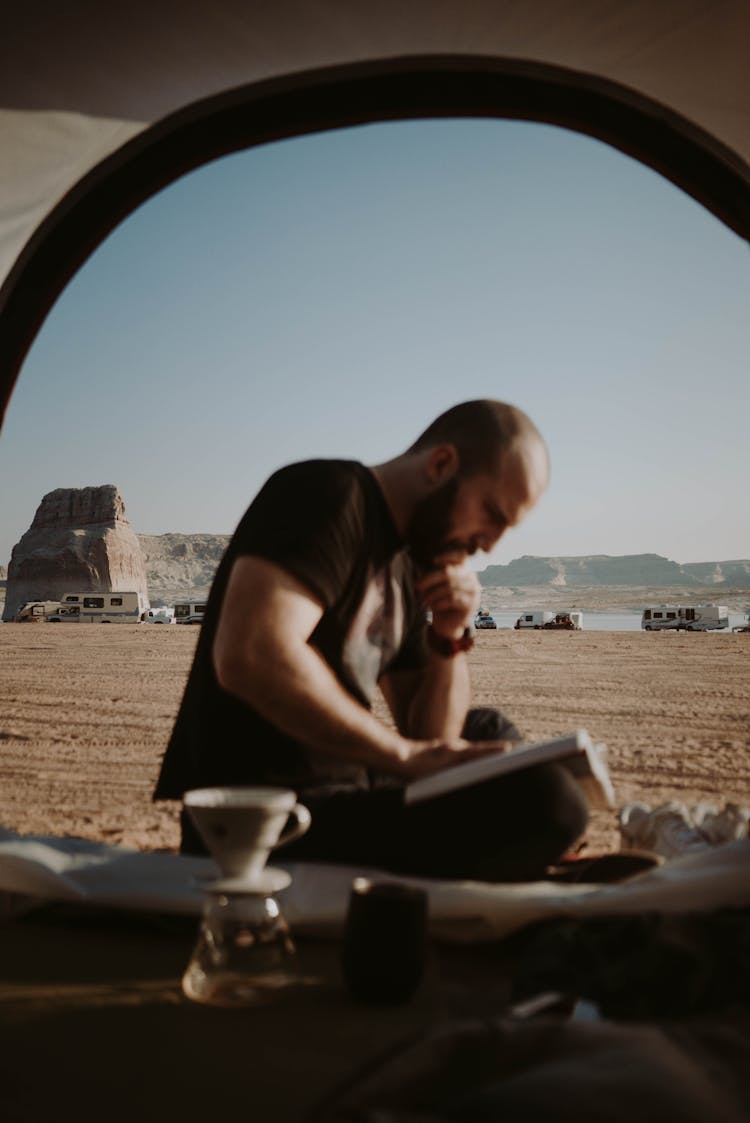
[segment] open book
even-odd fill
[[[405,799],[408,804],[442,795],[457,789],[486,781],[525,768],[540,764],[557,763],[567,768],[581,786],[592,808],[614,807],[615,797],[606,762],[606,747],[592,742],[586,730],[580,729],[574,732],[549,741],[520,746],[504,753],[490,754],[448,768],[413,782],[405,788]]]

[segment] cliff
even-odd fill
[[[128,523],[122,498],[115,485],[107,484],[96,487],[57,489],[44,496],[27,531],[13,549],[8,569],[3,620],[12,620],[21,605],[30,599],[57,599],[69,591],[138,591],[147,602],[148,594],[141,547],[137,536]]]
[[[750,560],[739,560],[680,564],[656,554],[639,554],[618,556],[598,555],[574,557],[542,557],[524,556],[505,565],[491,565],[479,574],[480,583],[486,587],[501,587],[547,585],[557,587],[600,586],[700,586],[750,586]]]
[[[189,534],[169,533],[157,536],[139,535],[151,601],[153,605],[172,604],[176,599],[206,598],[216,570],[230,539],[229,535]]]
[[[56,598],[68,590],[145,590],[152,605],[173,604],[175,600],[207,597],[215,572],[230,540],[230,535],[190,534],[135,535],[127,522],[123,500],[113,484],[96,488],[58,489],[44,497],[29,529],[15,548],[8,568],[5,619],[12,619],[23,600]],[[478,575],[483,587],[505,590],[511,600],[528,598],[533,587],[546,587],[550,596],[567,597],[565,590],[586,588],[593,597],[601,597],[606,589],[661,589],[658,598],[670,596],[669,588],[702,589],[701,595],[713,598],[732,588],[739,599],[750,585],[750,560],[711,561],[681,564],[656,554],[612,556],[606,555],[544,557],[524,556],[504,565],[491,565]],[[0,603],[2,607],[4,571],[0,566]]]

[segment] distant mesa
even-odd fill
[[[152,604],[172,604],[175,600],[191,598],[196,599],[206,598],[218,566],[230,540],[229,535],[167,533],[160,535],[139,535],[150,596]]]
[[[23,602],[34,599],[57,599],[71,591],[137,591],[148,601],[147,583],[141,544],[126,518],[123,500],[116,485],[106,484],[101,486],[56,489],[43,497],[30,527],[13,549],[8,569],[3,620],[12,620]]]
[[[619,556],[599,555],[572,557],[544,557],[524,556],[504,565],[490,565],[479,573],[480,584],[486,587],[549,585],[560,587],[593,586],[684,586],[689,585],[750,586],[750,560],[742,560],[680,564],[657,554],[640,554]]]
[[[172,604],[179,599],[205,599],[230,539],[230,535],[188,534],[137,535],[126,518],[124,500],[115,484],[75,489],[56,489],[43,497],[30,527],[13,550],[7,573],[0,566],[0,605],[5,582],[4,620],[12,620],[23,602],[32,599],[58,599],[68,591],[139,591],[150,604]],[[559,599],[567,588],[602,586],[611,588],[713,586],[718,594],[724,588],[750,586],[750,560],[679,564],[657,554],[607,555],[544,557],[524,556],[504,565],[490,565],[477,576],[484,587],[514,589],[542,586]]]
[[[3,621],[13,620],[21,605],[28,600],[55,600],[71,591],[139,591],[146,603],[170,603],[183,598],[205,598],[230,539],[230,535],[192,534],[136,535],[127,520],[123,498],[115,484],[79,488],[60,488],[44,496],[28,529],[14,548],[7,571],[0,566],[0,609],[5,592]]]

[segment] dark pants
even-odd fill
[[[542,876],[584,832],[589,812],[583,793],[565,768],[546,764],[461,789],[439,797],[408,805],[404,802],[402,785],[311,796],[298,793],[312,814],[311,828],[302,838],[276,852],[280,861],[320,861],[372,867],[415,876],[502,881],[530,880]],[[518,731],[498,710],[471,710],[462,733],[469,740],[520,739]],[[182,853],[205,853],[205,847],[184,813]]]

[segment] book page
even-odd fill
[[[606,762],[606,748],[602,745],[593,745],[586,730],[580,729],[574,732],[546,742],[520,746],[504,753],[482,757],[441,771],[413,782],[405,790],[406,804],[443,795],[455,790],[502,776],[521,769],[548,763],[556,763],[567,768],[582,788],[591,807],[607,808],[615,806],[615,797]]]

